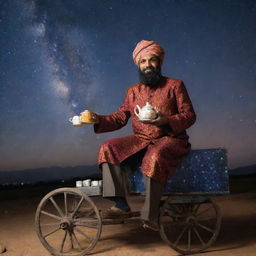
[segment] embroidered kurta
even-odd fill
[[[126,125],[130,117],[132,120],[132,126],[134,134],[129,136],[114,139],[107,141],[101,145],[98,156],[98,165],[107,162],[113,164],[118,164],[139,151],[146,148],[146,152],[143,158],[141,166],[141,171],[146,175],[160,182],[166,182],[168,178],[172,175],[177,166],[182,160],[185,155],[187,155],[191,148],[186,131],[196,120],[196,116],[190,99],[184,84],[181,80],[163,77],[159,83],[153,87],[138,83],[128,88],[122,105],[116,111],[109,115],[99,115],[99,124],[95,125],[94,129],[96,133],[108,132],[119,129]],[[138,105],[142,108],[146,103],[148,102],[159,110],[159,112],[167,116],[169,122],[167,125],[159,127],[151,124],[144,124],[138,121],[138,117],[134,114],[134,108]]]

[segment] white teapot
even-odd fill
[[[146,105],[141,108],[137,105],[136,106],[134,109],[134,112],[139,119],[142,120],[152,120],[157,118],[157,114],[155,110],[152,105],[149,104],[149,102],[146,102]]]

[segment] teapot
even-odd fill
[[[142,120],[152,120],[157,118],[157,114],[155,110],[152,105],[149,104],[149,102],[146,102],[146,105],[141,108],[137,105],[136,106],[134,109],[134,112],[139,119]]]

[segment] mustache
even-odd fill
[[[148,70],[153,71],[157,70],[152,66],[147,66],[149,67],[144,68],[143,72],[144,70],[144,72]]]

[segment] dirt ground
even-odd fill
[[[225,196],[221,196],[213,198],[220,207],[223,216],[221,228],[221,232],[215,244],[203,253],[193,255],[214,256],[256,256],[256,193],[244,193]],[[34,223],[35,211],[41,199],[40,197],[33,197],[30,199],[23,199],[4,201],[0,201],[0,242],[5,244],[7,251],[0,255],[7,256],[49,256],[50,254],[41,244],[35,232]],[[145,230],[142,228],[140,223],[123,224],[103,226],[101,238],[94,249],[91,254],[95,255],[136,256],[150,255],[165,256],[174,256],[180,255],[164,243],[157,232]],[[128,199],[134,210],[137,210],[142,206],[143,198],[139,196],[133,196]],[[99,199],[96,199],[98,205],[108,207],[110,203],[106,200]]]

